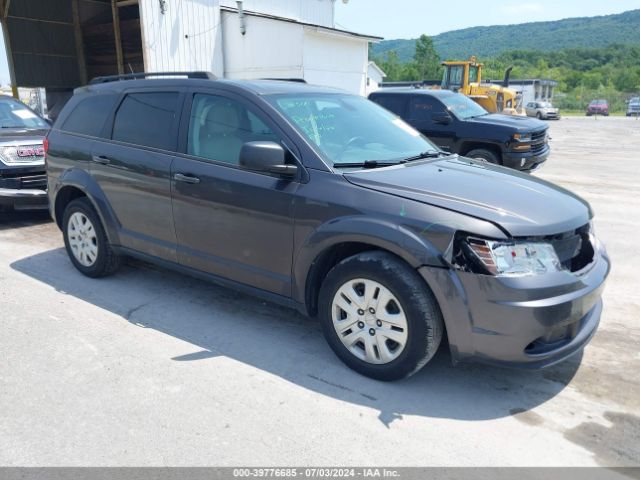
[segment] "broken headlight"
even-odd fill
[[[536,275],[559,271],[563,268],[554,247],[549,243],[529,241],[495,241],[471,237],[461,240],[461,250],[466,261],[471,266],[470,270],[475,272],[501,276]]]

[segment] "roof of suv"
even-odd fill
[[[178,78],[150,78],[146,79],[125,79],[93,84],[77,88],[74,93],[86,93],[102,91],[119,91],[130,88],[162,87],[213,87],[249,91],[257,95],[264,95],[286,93],[286,94],[307,93],[349,93],[340,89],[322,86],[312,85],[297,81],[275,80],[258,80],[202,79]]]

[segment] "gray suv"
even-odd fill
[[[95,278],[114,273],[125,256],[138,257],[282,304],[319,318],[328,343],[341,360],[360,373],[381,380],[396,380],[413,374],[431,359],[445,337],[454,362],[472,360],[523,367],[542,367],[562,360],[583,348],[596,331],[602,309],[601,293],[610,267],[609,257],[591,229],[592,211],[584,200],[557,186],[505,168],[442,152],[405,122],[366,99],[339,91],[292,82],[215,80],[207,74],[192,73],[186,78],[135,78],[143,75],[98,79],[78,90],[63,110],[48,137],[46,157],[51,211],[62,232],[70,260],[82,274]]]

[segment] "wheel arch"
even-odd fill
[[[108,239],[111,244],[119,244],[118,227],[118,223],[114,214],[109,206],[108,202],[104,193],[97,183],[89,173],[81,169],[71,169],[66,171],[59,177],[54,195],[52,212],[56,223],[62,229],[62,221],[66,207],[69,203],[77,198],[85,197],[89,200],[96,211],[101,221]]]
[[[436,247],[425,239],[402,227],[373,219],[363,217],[334,221],[319,228],[307,240],[297,256],[294,266],[294,276],[293,295],[296,302],[303,306],[308,315],[313,316],[317,315],[318,295],[322,282],[330,270],[337,264],[344,259],[362,252],[376,250],[385,251],[397,257],[414,269],[427,265],[442,267],[447,266]]]
[[[464,156],[473,150],[478,149],[483,149],[488,150],[495,154],[502,165],[503,160],[502,151],[501,147],[498,144],[485,142],[476,140],[466,140],[461,144],[460,151],[460,155]]]

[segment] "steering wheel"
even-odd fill
[[[366,141],[366,139],[360,136],[354,136],[348,140],[344,146],[340,151],[338,155],[338,159],[341,159],[344,154],[347,151],[353,146]]]

